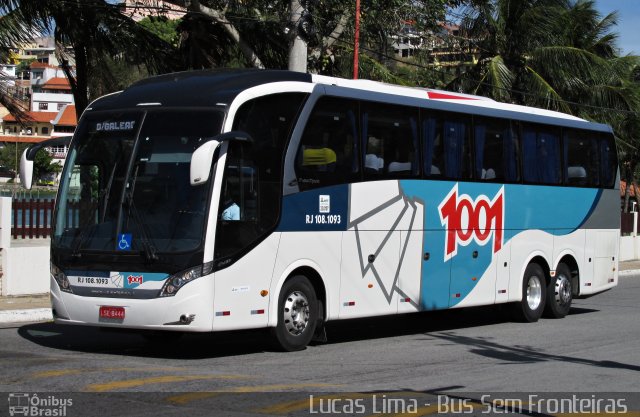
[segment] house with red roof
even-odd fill
[[[26,120],[21,123],[11,114],[6,115],[2,120],[0,132],[0,142],[11,143],[36,143],[56,137],[72,135],[77,125],[77,117],[75,105],[65,105],[59,112],[28,111]],[[62,159],[66,158],[68,148],[66,147],[48,149],[54,159]]]
[[[32,77],[32,94],[30,107],[32,111],[50,112],[53,111],[57,112],[61,110],[66,106],[74,103],[74,99],[68,79],[64,76],[60,77],[58,73],[48,72],[44,71],[42,75],[57,75],[52,77],[35,80]],[[40,67],[47,64],[43,64],[35,63],[31,65],[32,69],[36,64]]]

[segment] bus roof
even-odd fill
[[[216,106],[221,103],[228,104],[241,92],[252,87],[269,83],[286,81],[311,82],[311,75],[297,72],[278,70],[239,69],[241,70],[213,70],[191,71],[167,74],[148,78],[135,83],[126,89],[118,93],[103,97],[91,104],[91,110],[99,110],[115,108],[129,108],[147,105],[153,105],[166,107],[177,106],[209,107]]]
[[[606,131],[611,131],[610,127],[560,112],[494,101],[486,97],[432,89],[402,86],[367,80],[353,80],[281,70],[228,69],[179,72],[152,77],[138,82],[120,92],[105,96],[93,102],[88,110],[100,110],[118,108],[130,108],[143,106],[180,107],[211,107],[228,105],[243,91],[256,86],[280,82],[301,82],[333,86],[327,90],[344,89],[363,91],[365,96],[380,94],[411,98],[412,104],[424,100],[429,100],[425,107],[463,112],[486,116],[509,117],[524,121],[541,122]]]

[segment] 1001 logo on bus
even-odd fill
[[[441,223],[446,229],[444,260],[446,261],[456,256],[458,245],[466,246],[474,240],[479,246],[484,246],[493,238],[493,254],[501,249],[503,241],[504,217],[504,187],[501,188],[491,201],[484,195],[478,196],[474,201],[468,194],[458,195],[458,185],[457,183],[438,207]]]

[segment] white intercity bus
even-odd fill
[[[568,313],[573,299],[605,291],[618,284],[619,172],[612,129],[562,113],[496,102],[482,97],[283,71],[240,70],[189,72],[157,76],[95,101],[84,112],[71,143],[56,201],[51,248],[51,293],[55,323],[185,332],[202,332],[269,327],[281,349],[303,349],[313,337],[322,338],[325,321],[492,304],[509,303],[523,321],[534,322],[544,314],[558,319]],[[22,176],[29,186],[34,152],[33,148],[23,155]]]

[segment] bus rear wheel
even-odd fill
[[[523,279],[522,294],[522,300],[518,303],[514,304],[514,309],[515,317],[518,321],[531,322],[536,322],[543,314],[546,298],[546,283],[544,271],[541,266],[535,263],[531,263],[526,267]]]
[[[304,349],[312,339],[318,319],[318,303],[315,291],[311,283],[305,276],[297,275],[286,281],[281,290],[278,302],[278,322],[276,327],[272,329],[272,334],[276,347],[285,351],[295,351]]]
[[[572,293],[571,272],[568,266],[561,262],[558,266],[554,277],[552,277],[547,288],[547,298],[544,313],[546,317],[553,318],[562,318],[566,316],[571,308],[572,298]]]

